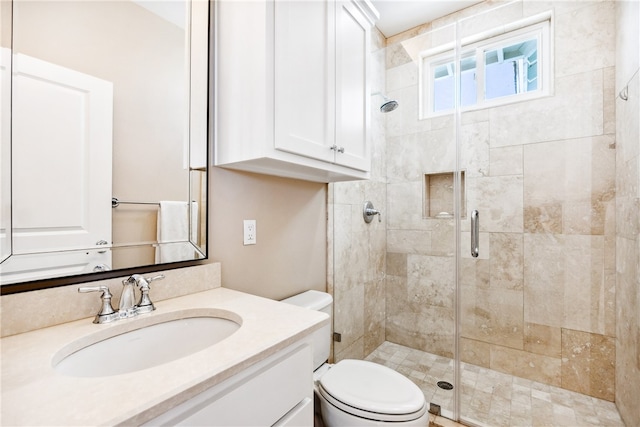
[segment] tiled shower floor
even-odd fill
[[[555,387],[501,373],[469,364],[461,363],[462,386],[461,413],[463,419],[477,425],[490,427],[505,426],[511,427],[522,426],[555,426],[559,427],[616,426],[624,427],[614,403]],[[453,411],[453,390],[444,390],[437,386],[437,381],[446,381],[453,384],[453,360],[389,342],[385,342],[371,353],[366,359],[392,368],[408,377],[421,388],[427,401],[441,406],[443,416],[450,417]]]

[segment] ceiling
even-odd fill
[[[376,24],[378,28],[387,38],[422,24],[430,22],[436,19],[467,7],[482,1],[483,0],[371,0],[371,2],[380,13],[380,18]]]

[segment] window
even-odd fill
[[[458,94],[462,111],[509,103],[542,96],[547,94],[550,80],[549,51],[549,20],[491,38],[470,42],[463,41],[459,64],[460,76],[460,89]],[[422,89],[421,118],[453,112],[455,105],[456,64],[453,49],[427,52],[422,53],[421,68],[421,81]]]

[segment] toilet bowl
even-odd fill
[[[346,359],[332,365],[326,363],[330,349],[331,327],[327,326],[312,335],[314,358],[314,379],[316,396],[320,404],[320,410],[325,427],[359,426],[376,426],[392,424],[396,426],[428,426],[429,422],[426,402],[422,391],[411,381],[401,374],[385,366],[367,361]],[[281,301],[283,302],[325,312],[331,315],[332,298],[329,294],[317,291],[308,291]]]

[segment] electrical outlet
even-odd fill
[[[244,220],[243,223],[244,228],[243,239],[243,245],[255,245],[257,242],[257,237],[256,220]]]

